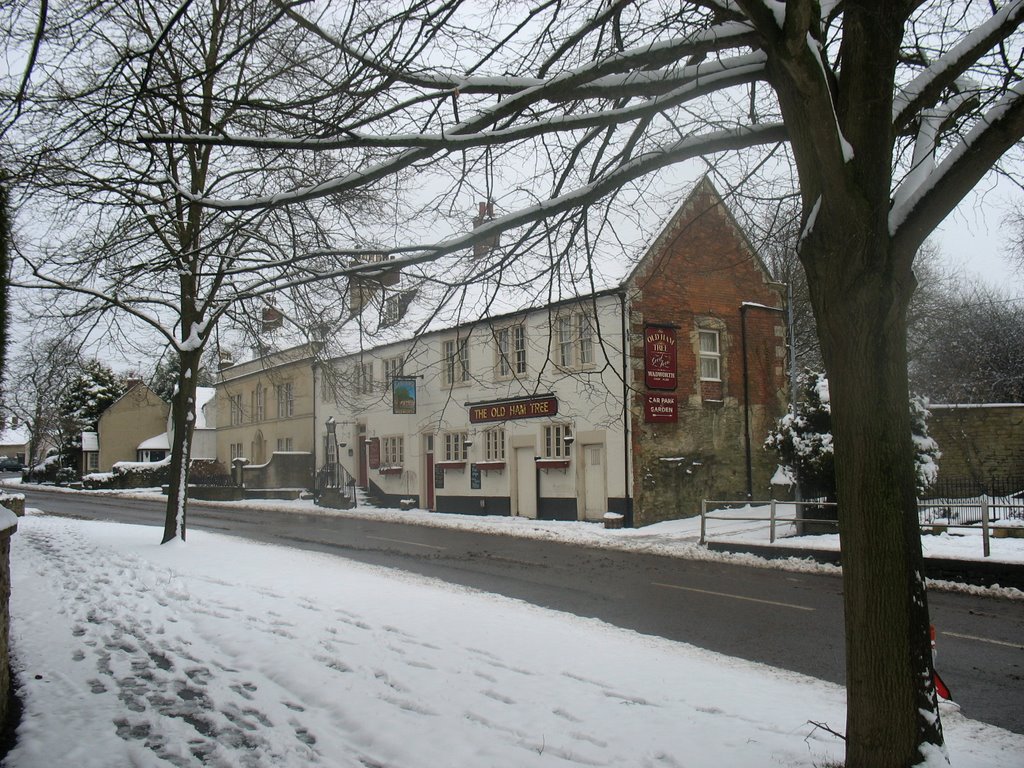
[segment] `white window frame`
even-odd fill
[[[381,458],[383,466],[394,467],[399,467],[404,465],[404,436],[398,435],[396,436],[386,436],[381,439]]]
[[[390,384],[395,378],[401,378],[404,374],[404,358],[400,356],[384,359],[384,371],[386,382]]]
[[[466,441],[468,436],[466,432],[448,432],[443,434],[443,440],[444,462],[462,462],[468,460],[468,448]]]
[[[230,443],[229,450],[230,455],[230,459],[233,461],[238,458],[242,458],[244,454],[243,445],[240,441],[239,443]]]
[[[561,368],[573,368],[574,360],[573,317],[569,314],[565,314],[557,316],[555,326],[557,342],[558,363]]]
[[[590,314],[585,312],[577,313],[578,346],[577,344],[578,358],[578,363],[580,367],[590,366],[594,364],[594,351],[593,347],[594,337],[594,330]]]
[[[544,426],[543,439],[543,458],[548,459],[569,459],[571,455],[571,443],[566,443],[566,438],[572,434],[570,423],[560,422]]]
[[[559,367],[567,369],[590,367],[594,364],[594,327],[590,313],[582,311],[560,313],[555,319],[554,328],[556,361]]]
[[[496,427],[484,431],[484,461],[506,461],[506,433],[504,428],[500,427]]]
[[[89,451],[87,454],[87,472],[98,472],[99,468],[99,454],[95,451]]]
[[[294,390],[292,382],[287,382],[276,386],[277,414],[278,418],[290,418],[294,416]]]
[[[468,337],[445,340],[442,344],[443,381],[447,387],[469,383],[470,378],[469,369],[469,354]]]
[[[293,452],[293,437],[286,437],[284,438],[277,438],[276,445],[276,452]]]
[[[266,410],[265,406],[266,396],[266,391],[262,384],[257,384],[253,398],[253,422],[260,422],[266,419]]]
[[[367,362],[357,362],[354,367],[354,390],[356,394],[368,394],[373,391],[374,383],[374,370],[373,361]]]
[[[238,426],[243,424],[243,419],[242,394],[237,394],[235,395],[230,395],[229,398],[230,422],[232,426]]]
[[[719,331],[711,329],[698,329],[698,369],[700,381],[721,381],[721,335]],[[713,349],[705,346],[705,340],[713,340]],[[705,364],[709,367],[707,372]]]
[[[392,293],[385,296],[382,303],[381,312],[380,327],[384,328],[398,323],[401,318],[401,302],[402,296],[398,293]]]
[[[499,378],[509,378],[515,375],[521,375],[527,373],[527,359],[525,326],[522,322],[512,325],[503,327],[496,330],[495,337],[497,356],[497,373]]]

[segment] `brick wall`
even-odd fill
[[[701,498],[740,499],[746,497],[747,469],[744,427],[743,313],[745,315],[753,496],[765,498],[775,462],[760,448],[768,429],[784,411],[786,398],[784,314],[763,307],[782,307],[781,287],[770,282],[758,259],[710,183],[702,182],[663,232],[630,280],[630,326],[633,394],[634,522],[638,525],[699,514]],[[645,324],[664,324],[674,327],[676,335],[678,422],[653,424],[644,422],[644,343]],[[721,381],[701,381],[699,370],[699,333],[701,329],[719,332]],[[764,306],[750,306],[741,313],[743,303]]]
[[[961,406],[949,405],[930,405],[931,417],[928,422],[929,434],[936,440],[942,453],[939,463],[939,482],[954,481],[984,482],[992,478],[1024,477],[1024,404],[1008,405]]]

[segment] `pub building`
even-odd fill
[[[379,314],[376,328],[362,327],[360,350],[317,365],[314,371],[318,438],[316,461],[321,473],[362,489],[371,501],[385,507],[416,507],[443,513],[505,515],[564,520],[602,520],[607,512],[622,514],[629,526],[699,514],[701,499],[764,498],[776,464],[760,446],[787,404],[782,286],[774,282],[712,184],[704,178],[639,254],[588,254],[591,272],[580,281],[537,268],[537,290],[528,282],[489,278],[460,288],[457,307],[445,302],[433,287],[404,275],[359,303],[356,315]]]

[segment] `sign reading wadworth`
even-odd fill
[[[470,423],[493,422],[551,416],[558,415],[558,399],[554,396],[544,396],[542,397],[524,398],[469,405]]]
[[[676,329],[669,327],[647,325],[644,331],[645,383],[648,388],[655,389],[673,390],[677,388],[677,374]]]
[[[646,423],[669,423],[676,422],[678,417],[677,400],[676,395],[668,395],[645,393],[644,414]]]

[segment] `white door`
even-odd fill
[[[601,519],[607,510],[606,483],[606,473],[604,463],[604,445],[586,445],[583,449],[584,469],[585,519]]]
[[[537,471],[533,448],[515,448],[517,480],[517,508],[516,513],[520,516],[531,518],[537,518],[537,492],[536,475]]]

